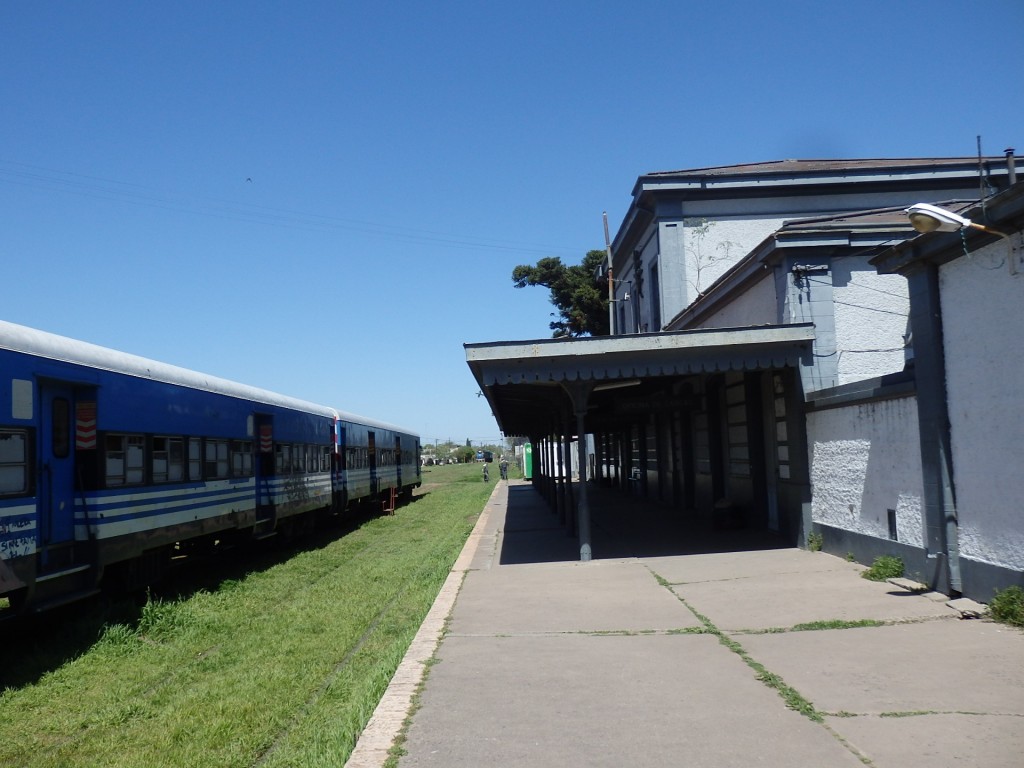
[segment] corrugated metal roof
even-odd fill
[[[649,172],[640,178],[677,177],[712,177],[778,174],[887,170],[903,168],[932,168],[936,166],[950,165],[961,166],[966,165],[977,167],[977,157],[955,157],[951,158],[885,158],[863,159],[790,159],[690,169]],[[982,158],[983,163],[1004,165],[1006,159],[1002,156]]]
[[[982,158],[985,190],[979,177],[978,157],[922,158],[811,159],[793,159],[678,170],[658,171],[639,176],[631,192],[633,200],[613,240],[613,252],[618,259],[620,250],[634,247],[629,237],[638,238],[653,218],[661,215],[659,205],[682,201],[765,198],[794,198],[814,194],[838,196],[898,191],[904,194],[926,190],[929,197],[939,196],[938,190],[948,190],[947,195],[963,195],[975,185],[979,188],[979,197],[1005,185],[1008,175],[1007,158],[1000,156]],[[845,205],[838,204],[830,207],[842,209]]]
[[[999,236],[968,227],[959,233],[939,231],[918,235],[907,241],[893,246],[874,258],[870,262],[882,274],[898,273],[917,262],[930,262],[942,264],[962,256],[965,251],[971,252],[985,243],[996,240]],[[946,209],[1008,235],[1012,233],[1020,233],[1024,225],[1024,181],[1019,181],[1007,190],[981,201],[966,202],[962,201],[935,202],[940,207]]]
[[[908,206],[897,206],[848,212],[832,215],[795,219],[785,222],[776,233],[781,235],[792,232],[836,230],[853,230],[867,228],[875,228],[912,229],[905,211]],[[963,200],[951,200],[945,202],[935,203],[954,211],[958,211],[971,205],[977,201]]]

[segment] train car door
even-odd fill
[[[375,431],[368,431],[368,460],[370,479],[370,490],[371,496],[376,496],[378,492],[377,461],[375,438]]]
[[[271,414],[255,413],[254,418],[258,444],[258,456],[254,463],[256,491],[255,534],[260,535],[273,530],[276,523],[276,509],[272,484],[276,472],[273,427],[273,418]]]
[[[402,473],[403,459],[401,447],[401,437],[396,435],[394,439],[394,451],[396,471],[396,491],[401,492],[403,486],[402,477]]]
[[[348,499],[348,464],[349,460],[348,451],[348,435],[347,428],[339,421],[335,421],[336,433],[335,438],[336,442],[334,460],[335,470],[334,474],[335,508],[338,513],[343,513],[347,507]]]
[[[40,565],[43,571],[69,566],[73,561],[70,545],[74,540],[74,458],[73,433],[74,394],[70,386],[57,382],[40,382],[40,435],[38,452],[39,482],[38,494],[39,504]]]

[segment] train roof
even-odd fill
[[[399,427],[269,391],[85,342],[0,320],[0,348],[50,359],[199,390],[320,415],[368,426],[411,434],[415,434]]]
[[[380,421],[342,411],[337,411],[337,415],[339,420],[360,425],[373,427],[377,429],[383,429],[419,438],[416,433],[408,429],[385,422]]]

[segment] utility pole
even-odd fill
[[[614,290],[612,255],[610,243],[607,213],[603,211],[603,220],[607,259],[608,299],[609,321],[609,335],[615,335]]]

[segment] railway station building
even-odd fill
[[[629,208],[610,247],[613,332],[607,337],[466,343],[467,362],[505,435],[527,436],[533,445],[534,482],[579,540],[581,560],[593,558],[588,495],[599,486],[651,501],[695,527],[758,529],[775,534],[788,545],[815,546],[868,563],[878,554],[899,554],[912,575],[937,590],[988,600],[994,587],[1023,582],[1024,561],[992,539],[1009,535],[1024,552],[1024,525],[985,488],[975,488],[978,522],[957,521],[950,451],[958,439],[949,437],[946,393],[935,386],[949,358],[934,353],[943,346],[940,278],[978,260],[962,254],[970,242],[996,262],[992,249],[1007,248],[1002,237],[971,229],[971,238],[940,232],[919,236],[904,209],[922,201],[993,220],[1020,234],[1019,192],[1011,155],[1005,158],[789,161],[646,174],[637,180]],[[1004,256],[999,298],[983,322],[996,324],[1008,316],[997,338],[1021,326],[1024,278],[1011,273],[1012,255]],[[989,458],[1013,447],[1008,438],[978,454],[980,434],[961,431],[966,456]],[[1005,473],[999,487],[1023,496],[1019,471]],[[960,387],[956,395],[972,403],[973,389]],[[1019,408],[1008,435],[1022,431]],[[576,464],[580,483],[561,468]],[[978,200],[992,201],[979,215]],[[1011,394],[992,391],[990,400]]]

